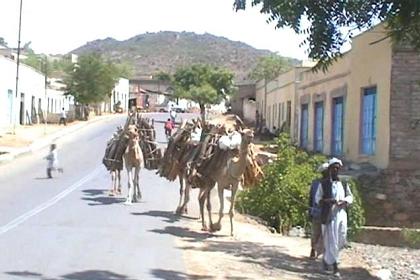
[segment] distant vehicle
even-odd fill
[[[184,108],[177,106],[173,106],[171,109],[175,110],[177,113],[185,113],[186,112],[185,108]]]

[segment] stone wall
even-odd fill
[[[389,168],[396,170],[420,169],[420,73],[420,51],[417,52],[407,47],[396,46],[393,50],[392,59],[390,115],[390,123],[391,127],[390,134],[390,147]]]
[[[360,192],[362,196],[366,213],[366,225],[371,226],[405,227],[414,228],[420,228],[420,170],[411,171],[407,170],[394,170],[388,169],[381,171],[375,175],[362,175],[358,177],[360,184]]]
[[[420,228],[420,53],[406,46],[394,46],[392,54],[390,115],[390,149],[389,164],[387,169],[380,172],[376,175],[363,175],[358,178],[361,183],[361,191],[365,202],[367,225],[372,226],[391,226]]]

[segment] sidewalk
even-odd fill
[[[48,124],[46,127],[44,124],[25,126],[17,126],[15,135],[7,133],[0,136],[0,164],[7,163],[20,156],[34,152],[47,146],[64,136],[74,132],[90,124],[119,115],[111,114],[105,114],[101,116],[93,116],[87,121],[76,121],[69,123],[65,126],[56,124]]]

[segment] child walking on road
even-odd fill
[[[45,158],[47,161],[47,176],[48,178],[52,178],[52,172],[53,170],[57,170],[58,172],[63,173],[63,168],[59,168],[58,165],[58,156],[56,144],[51,144],[49,153]]]

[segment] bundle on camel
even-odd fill
[[[146,169],[157,169],[160,163],[162,156],[162,151],[158,148],[158,144],[156,141],[156,132],[154,128],[153,120],[151,124],[149,119],[143,118],[140,114],[132,113],[127,118],[124,127],[118,127],[117,130],[107,144],[104,157],[102,162],[108,170],[121,170],[123,167],[123,155],[127,147],[128,139],[127,133],[129,125],[136,125],[139,132],[139,141],[144,157]]]
[[[128,141],[128,136],[124,133],[130,123],[130,118],[127,118],[125,125],[122,128],[121,126],[117,127],[117,131],[114,133],[112,137],[107,143],[104,156],[102,162],[109,171],[118,170],[123,170],[123,155],[126,149]]]
[[[145,168],[151,170],[158,169],[160,162],[162,158],[162,153],[156,141],[156,132],[154,127],[154,123],[153,119],[150,123],[150,120],[141,116],[143,115],[136,115],[136,124],[138,129],[140,133],[140,146],[142,150],[144,157],[145,164]]]
[[[224,115],[211,120],[207,126],[210,132],[204,140],[203,142],[202,153],[205,155],[201,163],[193,173],[195,178],[190,178],[194,186],[203,184],[206,178],[214,178],[221,168],[222,168],[227,164],[229,160],[237,160],[239,151],[239,147],[241,140],[240,132],[246,128],[245,126],[239,117],[235,115]],[[245,171],[243,175],[242,185],[245,189],[256,185],[256,183],[263,177],[263,172],[257,161],[254,149],[254,145],[250,144],[248,149],[246,165]]]
[[[190,120],[188,121],[184,121],[169,140],[167,147],[162,159],[158,172],[159,175],[171,181],[173,181],[182,173],[186,170],[188,164],[195,160],[200,142],[199,138],[201,133],[201,124],[200,120]]]

